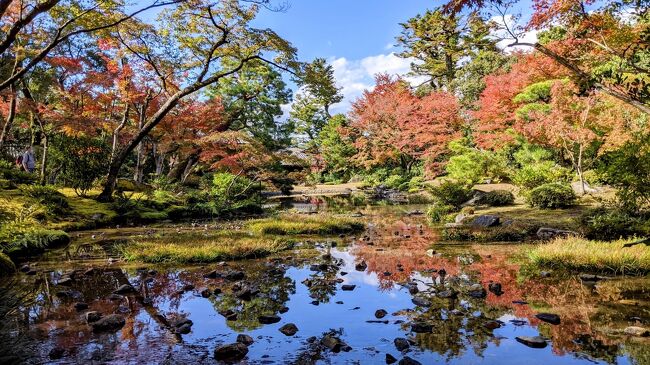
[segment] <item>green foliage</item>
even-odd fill
[[[340,179],[345,180],[349,179],[352,171],[351,166],[350,159],[356,152],[352,142],[341,135],[341,128],[347,127],[347,121],[344,115],[338,114],[328,120],[327,124],[324,125],[318,136],[316,143],[318,147],[325,164],[325,173],[333,175]]]
[[[54,188],[49,186],[31,185],[22,185],[20,188],[21,194],[44,206],[49,214],[58,215],[62,215],[68,212],[70,207],[67,199],[64,195]]]
[[[0,277],[9,274],[13,273],[16,271],[16,267],[12,260],[4,253],[0,251]]]
[[[239,176],[226,172],[214,173],[213,180],[213,184],[209,193],[211,207],[214,214],[218,215],[239,212],[258,212],[261,208],[260,184],[244,176]]]
[[[453,153],[445,167],[449,177],[461,181],[466,181],[473,184],[481,183],[488,179],[494,181],[499,181],[506,177],[508,169],[506,156],[504,150],[496,152],[485,150],[480,150],[470,146],[467,139],[460,139],[450,142],[449,147]]]
[[[650,224],[648,224],[648,217],[636,216],[615,206],[606,205],[586,212],[581,218],[581,223],[585,228],[587,236],[591,238],[606,239],[618,239],[624,237],[629,237],[637,235],[642,236],[650,233]]]
[[[541,101],[544,102],[549,102],[551,94],[551,89],[553,85],[557,80],[546,80],[536,83],[532,84],[524,88],[522,92],[515,96],[513,100],[516,103],[533,103]]]
[[[597,170],[602,179],[617,190],[616,194],[618,202],[622,209],[634,214],[639,214],[650,208],[650,134],[638,137],[627,143],[617,150],[605,154]]]
[[[425,187],[424,178],[421,176],[413,176],[407,183],[407,189],[409,193],[414,193],[419,191],[423,188]]]
[[[38,253],[46,248],[54,246],[68,243],[70,239],[67,233],[59,230],[49,230],[36,226],[33,221],[21,220],[16,220],[4,223],[0,229],[0,251],[9,254],[15,253],[26,254],[33,254]]]
[[[248,228],[255,233],[265,235],[297,235],[320,234],[326,235],[351,233],[360,231],[365,228],[365,224],[355,219],[326,216],[314,217],[288,216],[277,218],[260,219],[252,221],[248,224]]]
[[[456,210],[456,207],[438,202],[437,202],[429,206],[427,210],[426,214],[429,220],[434,223],[443,223],[448,215]]]
[[[515,199],[514,195],[510,191],[506,190],[493,190],[495,191],[490,191],[481,196],[477,203],[491,206],[505,206],[513,204]]]
[[[471,186],[464,182],[456,182],[448,180],[444,180],[440,185],[428,187],[435,200],[442,205],[449,205],[458,208],[464,203],[472,198],[472,190]]]
[[[105,140],[86,136],[67,136],[59,135],[54,139],[50,149],[50,169],[58,170],[57,181],[65,186],[72,187],[79,196],[85,196],[87,192],[91,189],[96,181],[106,173],[106,164],[110,157],[110,148]]]
[[[527,198],[528,202],[531,206],[546,209],[564,208],[574,204],[576,200],[576,196],[573,190],[569,185],[557,183],[549,183],[537,187],[533,189],[528,193]]]
[[[391,175],[386,178],[383,182],[383,186],[384,185],[389,188],[399,190],[403,190],[402,188],[407,180],[403,175],[399,175],[395,174],[396,175]]]
[[[571,174],[569,170],[558,165],[551,159],[553,153],[543,148],[525,143],[518,151],[513,154],[514,159],[520,168],[514,170],[511,176],[511,180],[518,186],[525,189],[532,189],[541,185],[556,182],[564,182],[568,181]]]
[[[3,160],[0,160],[0,178],[8,181],[12,183],[12,187],[18,184],[33,184],[37,180],[37,176],[35,174],[31,174],[23,170],[18,169],[13,163],[7,162]]]

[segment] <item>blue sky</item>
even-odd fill
[[[345,98],[343,102],[333,108],[333,112],[347,112],[350,102],[359,97],[364,90],[372,87],[374,74],[384,72],[403,75],[409,72],[410,60],[399,58],[394,54],[400,50],[394,48],[395,38],[401,31],[400,23],[422,12],[442,5],[445,1],[421,0],[288,0],[289,8],[283,12],[261,11],[253,25],[262,28],[270,28],[297,47],[300,61],[310,61],[317,57],[326,58],[334,67],[338,86],[342,88]],[[526,13],[530,11],[530,0],[522,0],[518,12]]]

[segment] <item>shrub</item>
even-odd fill
[[[78,136],[74,137],[66,136],[58,136],[53,142],[50,151],[50,166],[59,170],[58,181],[66,186],[72,187],[77,195],[84,196],[93,186],[96,181],[105,174],[106,163],[110,157],[110,148],[106,142],[102,139],[84,136]]]
[[[69,210],[69,204],[67,198],[57,190],[49,186],[31,185],[24,185],[20,187],[22,194],[34,200],[45,207],[48,213],[58,215],[67,213]]]
[[[446,219],[447,215],[456,210],[454,206],[438,203],[433,203],[428,209],[426,214],[430,221],[436,223],[443,223]]]
[[[454,207],[459,207],[472,198],[472,190],[470,186],[461,182],[454,182],[449,180],[445,180],[439,186],[431,186],[429,189],[435,200],[442,205],[450,205]]]
[[[445,167],[449,177],[461,181],[467,181],[471,183],[481,183],[487,180],[492,180],[499,181],[506,177],[508,172],[506,154],[502,152],[495,152],[479,149],[469,146],[465,139],[452,141],[449,146],[453,153]]]
[[[513,204],[515,197],[510,191],[506,190],[496,190],[488,192],[482,195],[477,203],[492,206],[505,206]]]
[[[59,230],[51,230],[35,227],[32,223],[22,222],[11,222],[4,225],[0,231],[0,251],[10,254],[14,253],[19,255],[34,254],[38,253],[49,247],[68,243],[70,239],[67,233]]]
[[[383,182],[384,185],[389,188],[399,190],[406,181],[406,180],[402,175],[398,175],[394,174],[396,175],[391,175],[386,178]]]
[[[531,206],[546,209],[564,208],[573,205],[576,199],[576,196],[572,188],[568,185],[556,183],[552,183],[550,184],[545,184],[535,188],[529,192],[527,198],[528,202]]]
[[[421,176],[414,176],[409,180],[407,184],[408,192],[413,193],[420,191],[424,186],[424,178]]]
[[[589,211],[581,217],[581,223],[586,229],[586,235],[591,238],[608,239],[618,239],[622,237],[627,237],[637,235],[643,235],[648,233],[644,223],[648,220],[638,216],[634,216],[627,212],[616,207],[605,206]]]
[[[16,270],[15,264],[13,262],[7,255],[2,252],[0,252],[0,276],[1,276],[15,272]]]
[[[245,212],[260,212],[262,199],[260,192],[261,189],[260,184],[244,176],[240,176],[225,172],[214,173],[213,180],[213,185],[209,193],[214,214],[228,214],[240,211]]]

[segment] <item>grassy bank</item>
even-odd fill
[[[121,249],[122,254],[126,260],[153,263],[204,263],[240,259],[262,257],[293,248],[298,239],[308,239],[307,235],[331,235],[362,230],[364,226],[361,222],[347,218],[341,218],[328,215],[307,216],[294,214],[287,214],[272,218],[249,220],[238,229],[224,229],[209,231],[179,233],[136,240],[125,245]]]
[[[636,275],[642,275],[650,273],[650,247],[643,244],[627,247],[623,247],[626,243],[634,242],[636,239],[619,240],[610,242],[602,241],[595,241],[574,237],[558,239],[546,244],[542,244],[537,246],[529,252],[528,257],[534,264],[545,268],[562,269],[585,272]]]
[[[282,215],[278,217],[262,219],[252,221],[247,225],[253,233],[264,235],[304,235],[315,234],[322,235],[352,233],[363,230],[364,224],[357,220],[346,218],[321,215],[315,216],[293,215]]]

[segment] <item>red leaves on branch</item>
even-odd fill
[[[362,97],[352,105],[350,129],[355,138],[355,146],[358,152],[355,158],[365,168],[392,162],[408,169],[414,160],[426,160],[428,169],[435,169],[439,165],[437,158],[446,152],[447,143],[456,137],[462,123],[459,114],[459,105],[456,98],[449,93],[438,91],[422,97],[415,96],[407,83],[399,78],[395,79],[385,74],[376,75],[376,87],[371,91],[365,91]]]

